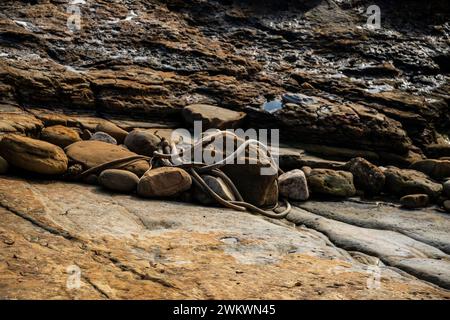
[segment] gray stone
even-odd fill
[[[98,179],[99,184],[106,188],[110,190],[121,192],[127,192],[125,193],[133,192],[136,188],[139,181],[139,177],[133,173],[125,170],[115,169],[109,169],[103,171],[100,175]]]
[[[407,195],[401,198],[400,201],[403,207],[411,209],[418,208],[422,208],[428,206],[429,202],[429,196],[426,194],[415,194],[411,195]]]
[[[224,199],[230,201],[234,201],[236,200],[232,192],[221,178],[209,175],[203,175],[201,176],[207,185],[215,192]],[[202,191],[200,188],[196,187],[194,190],[194,197],[201,203],[207,205],[216,204],[217,202],[208,194]]]
[[[115,145],[117,145],[117,141],[113,137],[108,134],[107,133],[98,131],[99,132],[95,132],[91,137],[90,140],[100,141]]]
[[[115,124],[111,122],[106,122],[106,121],[98,124],[95,130],[97,132],[103,132],[108,134],[112,137],[117,141],[117,144],[122,144],[128,134],[128,132],[124,130]]]
[[[280,176],[278,182],[279,187],[279,191],[281,195],[292,200],[304,201],[309,198],[309,193],[306,176],[302,170],[296,169],[285,173]]]
[[[157,150],[161,140],[160,138],[150,132],[138,129],[135,129],[127,135],[124,142],[125,146],[131,151],[141,155],[149,156],[153,156],[153,152]]]

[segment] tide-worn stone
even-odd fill
[[[229,188],[221,178],[209,175],[203,175],[201,176],[207,185],[216,193],[224,199],[230,201],[235,201],[236,199],[232,192]],[[218,203],[214,199],[202,190],[197,187],[194,190],[194,197],[201,203],[207,205],[214,204]]]
[[[345,168],[353,174],[354,182],[357,189],[362,190],[366,193],[370,195],[375,195],[379,194],[382,190],[384,186],[385,182],[385,176],[380,168],[379,168],[363,158],[359,157],[353,159],[346,163]]]
[[[0,174],[5,174],[7,172],[9,168],[9,164],[8,163],[4,158],[0,156]]]
[[[55,125],[48,127],[44,128],[41,133],[41,139],[48,142],[58,146],[64,148],[69,145],[78,141],[81,141],[79,134],[75,129],[60,125]]]
[[[190,189],[192,182],[190,175],[185,171],[179,168],[169,167],[162,167],[147,171],[144,176],[142,176],[138,183],[137,194],[143,197],[169,197],[177,195]]]
[[[36,173],[50,175],[56,175],[65,173],[68,165],[68,160],[63,150],[59,147],[47,142],[21,136],[14,134],[6,135],[0,142],[0,154],[10,165]]]
[[[183,110],[183,116],[187,124],[192,127],[195,121],[202,121],[203,130],[214,128],[223,130],[226,129],[239,128],[246,114],[242,112],[238,112],[230,110],[215,106],[203,104],[196,104],[187,106]]]
[[[450,180],[448,180],[443,183],[443,195],[449,198],[450,198]]]
[[[90,140],[84,141],[77,142],[67,147],[65,150],[69,158],[78,163],[82,164],[87,169],[100,165],[107,162],[136,155],[136,154],[120,146],[115,145],[100,141]],[[140,177],[149,169],[149,164],[145,161],[138,161],[124,167],[123,169],[133,172]]]
[[[139,177],[138,177],[133,173],[125,170],[115,169],[109,169],[103,171],[99,176],[98,180],[99,184],[106,188],[110,190],[121,192],[127,192],[125,193],[133,192],[136,188],[139,181]]]
[[[445,178],[450,177],[450,160],[425,159],[425,160],[417,161],[411,165],[411,169],[423,172],[433,178],[437,179],[441,179]]]
[[[118,144],[122,144],[128,134],[128,132],[111,122],[102,122],[97,125],[97,126],[95,130],[97,132],[104,132],[108,134],[116,140]]]
[[[125,146],[131,151],[141,155],[152,156],[154,151],[156,151],[161,141],[157,136],[147,131],[136,129],[128,134],[124,142]]]
[[[117,140],[107,133],[99,131],[97,132],[96,132],[91,136],[90,140],[101,141],[105,142],[110,144],[117,145]]]
[[[399,200],[403,207],[412,209],[417,208],[422,208],[428,206],[429,202],[429,196],[426,194],[414,194],[410,195],[406,195]]]
[[[403,196],[411,194],[426,194],[430,196],[430,198],[437,198],[440,194],[442,190],[442,185],[433,181],[425,174],[416,170],[406,169],[401,169],[390,166],[384,171],[386,178],[386,190],[391,193],[398,196]]]
[[[306,178],[305,174],[302,170],[296,169],[285,173],[280,176],[278,180],[279,191],[281,195],[287,198],[294,200],[304,201],[309,198],[309,192]]]
[[[356,190],[353,181],[353,176],[350,172],[329,170],[330,169],[312,169],[310,174],[307,177],[308,184],[313,194],[314,193],[335,196],[344,197],[348,197],[356,195]]]

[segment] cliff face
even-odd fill
[[[6,1],[0,3],[0,103],[3,111],[17,112],[32,108],[68,109],[100,115],[118,115],[178,124],[181,107],[198,102],[215,104],[235,110],[245,110],[250,114],[247,125],[253,127],[281,126],[283,138],[296,140],[301,143],[353,148],[381,153],[383,158],[417,159],[431,144],[446,144],[450,115],[448,108],[449,94],[449,6],[447,1],[401,1],[393,4],[389,1],[378,1],[381,11],[381,29],[373,30],[367,27],[367,1],[267,1],[258,5],[255,1],[154,1],[76,1],[71,5],[66,1]],[[271,114],[262,112],[261,107],[266,101],[276,100],[286,93],[300,93],[312,98]]]

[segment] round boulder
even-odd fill
[[[190,189],[192,182],[190,175],[185,171],[179,168],[169,167],[162,167],[147,171],[141,178],[138,183],[137,194],[143,197],[169,197],[174,196]]]
[[[401,198],[400,201],[403,207],[411,209],[420,208],[422,208],[428,206],[429,202],[429,196],[426,194],[415,194],[411,195],[407,195]]]
[[[153,152],[157,150],[160,143],[162,140],[155,135],[147,131],[136,129],[128,134],[124,142],[125,146],[131,151],[141,155],[149,156],[153,156]]]
[[[113,137],[108,134],[104,132],[98,131],[99,132],[95,132],[91,137],[90,140],[101,141],[115,145],[117,145],[117,141]]]
[[[94,131],[99,132],[103,132],[108,134],[116,140],[118,144],[123,144],[123,143],[125,139],[128,134],[128,132],[111,122],[105,122],[99,123]]]
[[[336,171],[328,169],[312,169],[310,173],[307,177],[308,183],[313,193],[342,197],[350,197],[355,195],[356,191],[355,187],[353,183],[353,176],[350,172],[340,171]]]
[[[14,134],[4,136],[0,143],[0,155],[11,165],[34,173],[49,175],[56,175],[65,173],[68,166],[68,158],[62,149],[54,144]]]
[[[63,148],[71,144],[81,140],[79,133],[75,130],[71,128],[60,125],[57,125],[44,128],[41,133],[41,139],[48,142]]]
[[[103,142],[101,141],[89,140],[87,141],[83,141],[77,142],[69,146],[65,149],[67,156],[75,162],[82,164],[87,169],[115,160],[132,156],[135,156],[136,154],[120,146],[115,145]],[[135,162],[124,167],[123,169],[134,173],[140,177],[149,169],[149,163],[143,160]]]
[[[140,178],[133,173],[125,170],[113,169],[109,169],[103,171],[98,178],[98,183],[104,187],[110,190],[127,193],[133,192],[136,188]]]
[[[285,173],[280,176],[278,181],[279,189],[280,194],[285,197],[293,200],[302,201],[306,201],[309,197],[309,192],[306,178],[305,174],[302,170],[296,169]]]
[[[450,180],[448,180],[443,183],[443,195],[449,198],[450,198]]]

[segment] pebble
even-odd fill
[[[107,169],[102,172],[98,178],[98,183],[102,186],[110,190],[127,193],[133,192],[136,188],[139,181],[139,177],[133,173],[125,170],[115,169]]]

